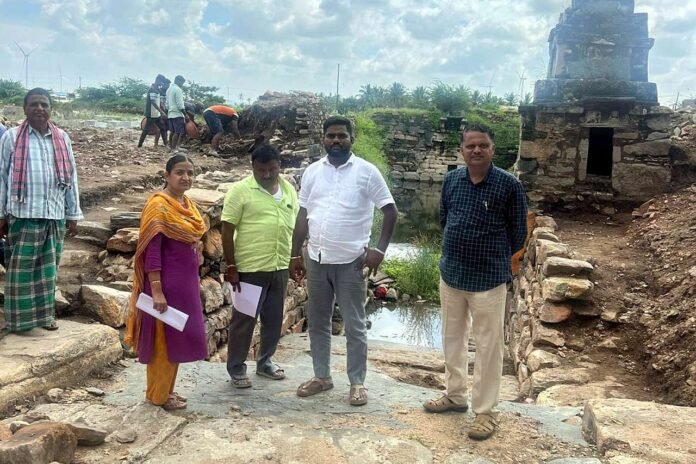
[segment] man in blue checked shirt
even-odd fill
[[[504,318],[507,283],[511,281],[511,256],[523,247],[527,233],[527,204],[525,192],[520,182],[509,173],[493,165],[492,160],[495,148],[493,131],[483,126],[469,126],[462,135],[461,152],[467,166],[447,173],[443,185],[440,209],[440,220],[443,230],[440,293],[443,316],[442,329],[446,371],[446,392],[442,397],[423,403],[428,412],[467,411],[468,337],[471,328],[476,342],[476,351],[472,398],[472,408],[476,416],[468,431],[469,438],[482,440],[490,437],[498,428],[496,407],[498,402],[503,363],[504,339]]]

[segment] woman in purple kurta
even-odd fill
[[[165,334],[169,361],[175,363],[190,362],[205,359],[208,354],[200,292],[199,267],[197,245],[191,245],[168,238],[162,234],[157,234],[147,246],[144,259],[145,273],[160,271],[162,288],[167,300],[168,305],[189,315],[183,333],[165,324]],[[152,357],[156,318],[143,313],[139,349],[139,359],[141,363],[149,363]],[[144,293],[153,296],[149,281],[145,280]]]
[[[207,345],[200,294],[199,269],[197,246],[206,229],[205,222],[194,204],[183,193],[191,187],[193,179],[193,163],[184,155],[174,155],[167,163],[165,176],[166,182],[163,191],[155,193],[148,199],[142,212],[138,244],[134,258],[134,270],[133,289],[126,333],[124,341],[138,352],[140,361],[147,364],[147,383],[146,398],[152,403],[168,410],[186,408],[186,399],[174,391],[179,363],[201,360],[207,358]],[[189,315],[183,331],[178,331],[137,308],[136,303],[141,292],[151,296],[154,309],[163,314],[171,306]]]

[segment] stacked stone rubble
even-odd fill
[[[240,118],[240,130],[243,135],[249,135],[255,137],[263,135],[266,141],[280,150],[283,156],[283,167],[298,167],[305,160],[316,160],[324,154],[321,147],[322,133],[322,125],[327,116],[327,111],[321,98],[314,94],[307,92],[292,92],[288,94],[275,92],[268,92],[263,95],[250,107],[244,110]]]
[[[553,218],[540,216],[536,220],[520,271],[514,280],[513,293],[508,302],[509,323],[507,329],[508,349],[517,371],[521,394],[534,396],[549,386],[549,371],[543,371],[561,366],[562,349],[567,344],[564,335],[565,322],[574,317],[586,317],[599,315],[592,303],[594,284],[590,277],[594,269],[592,264],[576,257],[568,245],[561,242],[556,233],[557,226]]]
[[[223,271],[225,267],[222,244],[221,215],[225,193],[231,184],[247,176],[248,172],[225,173],[220,171],[206,173],[197,179],[197,184],[206,188],[194,188],[186,192],[187,196],[197,204],[209,229],[198,244],[201,301],[204,313],[209,355],[213,355],[219,347],[227,342],[227,328],[231,320],[233,307],[230,293],[223,284]],[[106,285],[84,285],[82,289],[82,306],[84,311],[102,322],[115,327],[122,327],[125,323],[132,279],[133,255],[138,242],[139,213],[123,214],[113,216],[114,224],[131,226],[117,229],[107,243],[106,249],[100,256],[102,267],[98,277]],[[302,303],[307,299],[305,289],[292,283],[288,287],[283,328],[284,332],[294,330],[303,317]]]

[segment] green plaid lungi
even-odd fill
[[[65,221],[61,220],[17,218],[10,216],[8,222],[9,230],[7,238],[6,257],[5,299],[4,306],[5,317],[8,329],[12,332],[28,331],[35,327],[43,327],[51,325],[55,320],[55,293],[57,270],[63,248],[65,229]]]

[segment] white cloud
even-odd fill
[[[483,0],[467,2],[452,0],[119,0],[0,0],[3,10],[2,36],[40,45],[32,59],[30,81],[56,89],[60,67],[66,86],[76,86],[80,75],[84,84],[94,85],[128,75],[149,81],[158,73],[169,75],[181,74],[198,82],[219,86],[226,93],[255,96],[268,89],[279,90],[299,89],[334,92],[336,64],[341,63],[341,94],[355,94],[363,84],[387,85],[396,80],[410,87],[430,84],[437,79],[454,84],[463,84],[482,91],[490,84],[498,95],[518,89],[521,72],[525,72],[527,90],[532,88],[534,79],[544,78],[548,57],[547,35],[571,0]],[[696,3],[679,0],[637,0],[636,11],[649,13],[650,36],[657,40],[651,55],[651,80],[657,81],[663,102],[670,103],[678,91],[696,93]],[[22,58],[6,41],[0,48],[9,56],[0,77],[23,77]]]

